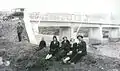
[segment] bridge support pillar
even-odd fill
[[[62,37],[66,36],[69,40],[71,36],[71,28],[69,27],[60,27],[60,40],[62,40]]]
[[[76,33],[75,31],[74,33],[74,28],[76,27],[72,26],[71,29],[71,38],[76,39],[77,34]]]
[[[97,40],[98,41],[102,42],[103,38],[102,29],[102,27],[98,27],[94,28],[90,28],[89,31],[89,39]]]
[[[109,32],[109,37],[112,38],[119,38],[120,29],[118,28],[111,28]]]

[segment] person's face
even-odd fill
[[[81,41],[83,39],[80,37],[78,37],[78,40]]]
[[[76,41],[74,40],[76,39],[72,39],[72,42]]]
[[[66,37],[62,40],[66,41],[68,39]]]
[[[53,38],[53,41],[57,41],[57,39],[55,38]]]
[[[73,42],[74,40],[72,37],[70,41]]]
[[[22,23],[18,22],[18,26],[19,25]]]

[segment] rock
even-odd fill
[[[4,64],[5,66],[9,66],[10,65],[10,61],[5,61]]]
[[[0,65],[3,65],[3,59],[4,58],[0,57]]]
[[[3,56],[6,52],[6,50],[4,49],[0,49],[0,56]]]

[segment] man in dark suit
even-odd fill
[[[78,42],[79,43],[74,43],[74,46],[75,50],[73,51],[77,52],[75,56],[72,58],[71,57],[71,61],[72,63],[70,64],[76,64],[81,58],[83,56],[87,55],[86,44],[87,43],[83,40],[83,36],[79,35],[77,36]]]
[[[20,22],[18,22],[17,29],[18,36],[19,42],[22,41],[22,33],[24,28],[23,27],[22,23]]]

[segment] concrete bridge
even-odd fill
[[[105,39],[112,38],[118,38],[116,39],[120,38],[120,24],[119,19],[114,19],[116,18],[112,16],[108,14],[109,15],[99,14],[92,15],[84,14],[85,15],[78,14],[74,14],[58,13],[50,13],[42,14],[39,12],[31,12],[25,11],[25,23],[28,35],[31,43],[36,44],[38,44],[41,38],[41,37],[45,37],[45,40],[49,40],[48,41],[52,40],[52,36],[56,34],[52,33],[54,34],[48,36],[48,34],[41,34],[39,29],[42,27],[46,27],[47,28],[51,27],[55,28],[54,27],[58,28],[58,35],[57,35],[60,41],[61,41],[63,36],[67,36],[69,40],[71,38],[75,38],[77,34],[81,34],[84,36],[85,32],[87,33],[86,40],[87,38],[89,42],[89,39],[94,39],[98,40],[102,42],[104,41],[104,37],[102,36],[104,36],[103,32],[106,31],[107,31],[108,36],[109,37]],[[81,33],[81,31],[85,31],[83,32]],[[48,32],[47,30],[46,32]]]

